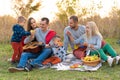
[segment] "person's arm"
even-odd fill
[[[96,38],[96,44],[88,44],[88,47],[94,49],[100,49],[101,48],[101,44],[102,40],[98,35]]]
[[[68,47],[69,42],[69,38],[67,34],[66,35],[66,31],[67,29],[65,27],[64,34],[64,45],[66,52]]]
[[[24,44],[26,44],[32,41],[33,39],[34,41],[34,37],[30,36],[27,36],[24,41]]]
[[[31,33],[27,31],[26,32],[24,28],[18,25],[19,30],[18,31],[20,35],[25,36],[31,35]]]
[[[56,32],[55,31],[50,29],[47,34],[45,38],[45,39],[46,44],[50,44],[49,43],[56,34]]]
[[[97,39],[97,44],[95,45],[94,46],[95,49],[100,49],[101,47],[101,45],[102,39],[100,38]]]
[[[67,31],[67,35],[68,35],[71,42],[78,46],[87,46],[86,40],[87,42],[86,38],[86,35],[85,34],[81,36],[77,39],[75,40],[69,31]],[[80,42],[82,39],[82,44],[80,44]]]
[[[40,28],[36,28],[35,31],[36,29],[35,37],[38,42],[43,42],[45,45],[45,41],[41,31]]]
[[[84,41],[85,43],[87,39],[85,38],[87,38],[86,35],[86,29],[84,25],[81,26],[77,29],[79,29],[79,33],[82,35],[78,37],[80,38],[75,39],[73,43],[75,44],[79,44],[82,39],[84,39]]]
[[[24,41],[24,44],[26,44],[34,40],[35,36],[35,30],[31,30],[30,33],[31,31],[31,35],[26,37]]]
[[[49,43],[50,48],[51,47],[54,47],[55,46],[54,43],[53,38]]]
[[[27,31],[23,30],[20,32],[22,36],[26,36],[31,35],[31,33]]]
[[[27,31],[23,30],[25,29],[19,25],[15,25],[13,28],[14,33],[18,34],[18,36],[26,36],[31,35],[31,33]]]
[[[77,39],[72,42],[75,44],[79,44],[82,39],[83,39],[85,43],[86,41],[86,34],[81,35],[78,39]]]
[[[71,31],[67,31],[67,35],[69,36],[70,41],[74,44],[80,44],[80,41],[83,39],[86,43],[86,37],[85,30],[85,26],[81,26],[79,29],[81,36],[78,37],[80,38],[74,39],[71,33],[69,32]],[[78,35],[79,35],[79,34],[78,33]]]
[[[73,51],[74,49],[74,44],[75,46],[74,41],[74,39],[70,32],[68,31],[66,31],[66,33],[69,38],[70,45],[72,49]],[[78,46],[80,44],[75,44]]]
[[[66,31],[67,36],[68,35],[71,42],[74,42],[74,39],[70,32],[71,31]]]

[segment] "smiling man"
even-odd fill
[[[85,26],[81,25],[78,24],[78,17],[76,16],[71,16],[69,19],[69,26],[67,26],[64,30],[64,46],[67,52],[67,50],[69,42],[73,51],[74,49],[74,45],[76,45],[80,43],[81,38],[84,38],[81,36],[84,36],[85,32]],[[69,39],[68,32],[73,36],[74,40],[75,41],[72,41]]]

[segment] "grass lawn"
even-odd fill
[[[103,65],[98,71],[94,72],[88,72],[72,71],[57,71],[53,69],[46,69],[42,70],[38,69],[34,69],[34,70],[30,72],[26,72],[10,73],[8,71],[8,67],[12,66],[8,61],[7,63],[7,59],[11,57],[12,53],[11,45],[7,44],[0,44],[0,80],[120,80],[120,65],[115,65],[114,67],[110,68],[107,63],[104,63]],[[117,52],[119,55],[120,53],[120,45],[116,44],[116,39],[106,39],[106,41],[110,43]]]

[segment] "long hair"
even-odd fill
[[[103,38],[100,32],[99,31],[99,30],[95,22],[93,21],[91,21],[86,24],[88,25],[90,30],[89,33],[86,33],[88,38],[92,38],[90,37],[97,35],[101,37],[102,40]]]
[[[33,29],[31,25],[31,21],[32,19],[36,20],[32,17],[31,16],[28,20],[27,25],[27,31],[29,31]]]

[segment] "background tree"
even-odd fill
[[[79,23],[84,25],[85,24],[87,23],[85,22],[91,21],[95,21],[98,26],[98,29],[99,27],[101,33],[102,33],[104,38],[119,38],[120,40],[120,35],[119,37],[120,31],[120,10],[117,6],[118,4],[115,0],[113,6],[113,7],[109,15],[103,18],[101,17],[99,12],[101,12],[102,7],[103,9],[103,4],[105,4],[101,1],[103,0],[99,0],[96,4],[95,0],[88,0],[88,4],[86,5],[82,5],[82,4],[81,0],[60,0],[57,2],[57,6],[59,11],[56,15],[58,17],[56,21],[54,21],[55,23],[53,24],[58,26],[54,28],[58,28],[61,31],[63,31],[66,26],[68,25],[67,22],[68,24],[68,19],[71,15],[75,15],[78,16],[79,20]],[[58,32],[60,33],[58,34],[62,34],[61,32],[57,31]]]
[[[68,21],[68,17],[72,16],[70,15],[75,15],[79,17],[80,19],[80,20],[91,16],[98,15],[98,14],[94,11],[99,10],[104,6],[102,6],[102,2],[100,0],[98,4],[95,4],[94,0],[91,0],[90,4],[86,6],[82,6],[82,5],[80,0],[60,0],[55,4],[57,4],[58,10],[59,11],[56,15],[63,25],[63,26],[67,26]]]
[[[12,0],[13,5],[13,9],[18,17],[19,16],[21,15],[26,17],[27,19],[29,15],[35,11],[38,11],[41,5],[41,2],[40,1],[35,3],[34,0],[26,0],[28,1],[22,0]]]
[[[58,18],[61,22],[63,25],[63,26],[67,26],[68,21],[68,17],[71,15],[75,15],[76,13],[76,11],[79,0],[59,0],[56,4],[58,8],[58,11],[60,11],[56,14]]]

